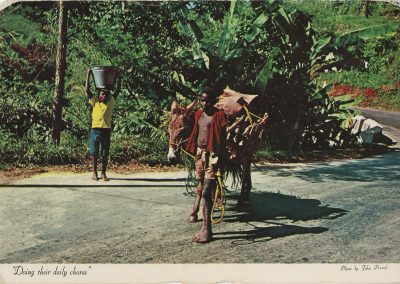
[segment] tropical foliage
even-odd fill
[[[46,155],[36,152],[31,155],[37,158],[18,161],[30,163],[82,162],[87,154],[87,140],[90,118],[90,111],[83,90],[86,69],[93,65],[117,65],[122,71],[123,85],[114,116],[114,129],[111,158],[114,163],[135,159],[150,164],[163,164],[167,141],[162,124],[163,113],[168,110],[173,98],[188,103],[207,85],[223,88],[228,86],[241,92],[257,94],[266,97],[265,111],[269,113],[266,147],[293,151],[307,148],[341,146],[352,141],[346,130],[346,121],[352,113],[348,107],[357,101],[350,97],[330,98],[327,93],[330,87],[321,88],[319,79],[322,72],[348,66],[357,56],[352,49],[368,45],[367,40],[378,42],[383,38],[388,42],[396,32],[396,27],[390,24],[383,24],[332,34],[314,29],[311,16],[290,6],[284,6],[278,1],[252,2],[242,1],[160,2],[144,1],[120,2],[68,2],[68,40],[66,94],[63,104],[63,129],[59,148],[51,144],[52,116],[52,103],[54,91],[55,50],[57,43],[57,25],[58,13],[54,2],[17,3],[0,13],[0,85],[2,146],[2,164],[12,163],[15,152],[25,155],[35,149],[50,149]],[[12,145],[21,145],[14,153]]]

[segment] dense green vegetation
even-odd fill
[[[377,90],[379,97],[398,102],[398,89],[390,87],[400,81],[398,48],[399,42],[398,22],[399,9],[382,3],[370,3],[370,13],[368,19],[363,15],[362,2],[342,3],[318,1],[316,6],[311,1],[283,2],[282,7],[278,1],[254,2],[147,2],[72,2],[68,4],[68,39],[67,72],[63,110],[63,127],[60,144],[56,146],[51,139],[56,50],[58,26],[57,2],[17,3],[0,12],[0,167],[45,164],[83,163],[88,155],[88,134],[91,110],[87,103],[83,88],[87,68],[94,65],[115,65],[121,68],[123,79],[123,87],[115,110],[110,163],[119,164],[133,160],[153,165],[166,163],[167,139],[163,127],[165,114],[174,98],[187,104],[205,85],[228,86],[238,91],[266,96],[268,103],[265,109],[270,115],[266,148],[291,151],[346,145],[353,141],[344,127],[351,113],[347,108],[356,100],[349,97],[329,98],[330,88],[320,88],[323,81],[344,85],[349,84],[365,89],[384,85],[389,92]],[[348,32],[379,24],[383,25],[360,32]],[[332,67],[336,68],[342,72],[332,72]]]
[[[386,39],[375,39],[355,46],[349,50],[348,56],[352,60],[347,60],[340,67],[338,72],[327,71],[318,78],[319,82],[326,81],[340,86],[336,93],[342,94],[342,89],[362,97],[364,106],[400,111],[400,49],[400,34],[398,33],[393,37]],[[312,15],[315,30],[321,34],[340,34],[365,27],[390,22],[399,26],[400,20],[400,7],[382,2],[369,2],[368,17],[365,16],[365,1],[359,0],[338,2],[328,1],[311,0],[298,2],[285,2],[288,8],[298,8]]]

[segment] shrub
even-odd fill
[[[158,165],[164,165],[168,164],[166,157],[168,150],[167,140],[161,140],[157,138],[144,137],[139,135],[133,136],[120,136],[114,135],[112,138],[110,153],[110,161],[114,164],[123,164],[134,160],[151,166]]]
[[[85,147],[83,143],[74,139],[68,132],[64,132],[59,146],[42,140],[37,140],[33,134],[29,137],[17,138],[14,135],[7,131],[4,130],[0,132],[3,138],[0,141],[0,165],[14,166],[43,165],[56,165],[81,163],[84,159],[85,155]]]

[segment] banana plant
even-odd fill
[[[313,93],[310,95],[308,103],[310,110],[309,114],[305,119],[307,120],[304,128],[299,138],[304,149],[305,148],[323,148],[335,146],[342,146],[350,144],[355,141],[355,138],[350,135],[350,128],[351,118],[354,117],[354,111],[350,108],[359,104],[362,98],[354,98],[350,95],[346,95],[334,98],[330,98],[328,94],[332,87],[332,85],[328,85],[322,88],[315,88]]]
[[[317,138],[319,144],[341,144],[335,139],[352,114],[348,107],[358,101],[347,97],[336,99],[332,99],[327,96],[325,90],[320,91],[320,96],[312,95],[319,92],[314,79],[321,71],[339,64],[341,52],[365,40],[388,37],[395,35],[395,28],[389,25],[382,25],[370,27],[354,31],[338,36],[332,36],[318,39],[312,27],[311,19],[300,11],[286,12],[276,0],[266,0],[256,14],[252,23],[244,33],[239,34],[240,14],[243,2],[232,0],[229,11],[224,20],[224,24],[217,46],[203,44],[203,33],[195,21],[181,22],[181,30],[191,37],[193,44],[193,60],[200,62],[201,74],[211,82],[218,84],[234,86],[241,76],[245,73],[250,73],[246,68],[247,60],[256,53],[259,60],[254,77],[249,76],[244,78],[254,93],[269,97],[269,106],[265,107],[270,114],[269,132],[271,140],[278,141],[279,146],[289,149],[301,147],[301,136]],[[312,122],[323,118],[330,122],[326,124]],[[188,17],[189,12],[186,6],[181,11]],[[309,145],[310,138],[302,144]],[[326,127],[323,132],[318,127]],[[323,133],[323,135],[314,135],[315,133]]]
[[[325,69],[331,69],[343,61],[340,58],[342,51],[347,49],[351,46],[358,44],[361,42],[373,39],[382,39],[394,36],[396,33],[396,27],[388,24],[381,24],[349,32],[345,34],[336,37],[332,36],[325,37],[317,40],[315,39],[315,43],[311,50],[310,58],[311,64],[311,68],[310,73],[311,77],[315,77]]]
[[[199,73],[207,80],[199,83],[206,84],[210,84],[220,86],[234,84],[238,77],[242,75],[243,71],[243,66],[250,55],[251,46],[252,42],[256,40],[259,34],[263,32],[263,26],[269,18],[268,13],[261,13],[254,19],[246,32],[241,36],[238,35],[238,31],[241,24],[241,10],[246,3],[242,1],[231,1],[229,12],[225,18],[222,31],[217,46],[204,44],[204,35],[199,25],[194,21],[188,19],[189,11],[187,7],[182,7],[181,12],[185,16],[186,20],[181,21],[180,26],[181,33],[190,37],[192,41],[192,59],[195,61],[200,61]],[[185,74],[180,75],[185,76]]]
[[[278,40],[274,41],[275,45],[265,57],[265,64],[257,76],[255,87],[259,94],[266,94],[272,96],[274,104],[279,107],[276,113],[275,125],[271,135],[282,135],[279,142],[285,141],[288,148],[300,147],[300,137],[306,133],[325,133],[318,136],[318,143],[326,144],[329,140],[331,144],[340,145],[335,139],[338,135],[334,134],[346,129],[349,119],[353,114],[349,107],[360,102],[356,99],[347,97],[331,99],[322,91],[323,96],[312,96],[316,89],[314,78],[322,71],[329,68],[336,67],[342,62],[340,55],[350,47],[367,40],[384,38],[392,36],[396,33],[395,27],[388,25],[373,26],[353,31],[336,37],[332,36],[317,39],[312,27],[310,19],[300,12],[294,11],[288,14],[280,7],[271,14],[271,19],[264,28],[269,30],[270,34],[275,34]],[[323,116],[329,113],[329,125],[313,123],[313,120]],[[275,1],[269,1],[267,5],[272,5]],[[319,104],[319,108],[312,107]]]

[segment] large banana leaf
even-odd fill
[[[311,49],[311,60],[314,61],[315,61],[323,49],[329,45],[331,41],[332,37],[328,36],[330,37],[326,37],[322,38],[315,43]]]
[[[291,19],[290,18],[282,7],[277,10],[277,12],[274,18],[274,22],[281,31],[282,37],[281,37],[284,43],[288,44],[290,40],[290,27],[292,23]]]
[[[328,37],[318,40],[312,48],[311,59],[314,60],[319,56],[329,50],[333,49],[344,48],[357,43],[361,41],[372,39],[379,39],[388,37],[392,36],[396,34],[396,27],[386,24],[382,24],[361,29],[350,32],[337,37]]]
[[[256,77],[255,86],[258,92],[261,94],[265,93],[267,84],[270,78],[271,78],[274,71],[274,62],[276,61],[276,57],[278,56],[280,52],[279,48],[275,47],[271,52],[268,57],[266,61],[266,63],[260,72]]]
[[[259,35],[262,30],[263,25],[270,19],[270,18],[271,17],[264,12],[262,12],[254,21],[248,33],[244,36],[244,40],[248,43],[250,43]]]
[[[332,41],[332,46],[336,48],[340,48],[355,44],[362,40],[376,39],[380,39],[392,36],[396,34],[396,29],[394,26],[387,24],[378,25],[365,28],[353,31],[337,37]]]
[[[224,58],[227,52],[229,45],[233,40],[236,34],[237,29],[240,22],[240,19],[238,14],[238,10],[240,5],[238,1],[236,0],[235,0],[231,2],[229,15],[225,19],[223,32],[222,33],[219,41],[217,54],[220,58]]]
[[[386,24],[382,24],[361,29],[349,32],[340,36],[334,37],[326,37],[319,40],[313,45],[310,57],[312,68],[313,69],[312,73],[325,69],[325,65],[329,63],[329,65],[333,66],[332,59],[328,63],[325,56],[331,51],[349,47],[362,41],[373,39],[380,39],[390,37],[396,35],[396,27]],[[322,65],[318,67],[314,67],[317,62]]]
[[[186,21],[188,22],[180,22],[180,31],[185,34],[191,36],[193,45],[192,46],[193,50],[192,50],[194,58],[193,57],[194,60],[203,59],[203,62],[207,69],[209,68],[209,58],[201,48],[201,44],[200,42],[201,40],[204,36],[200,28],[195,21],[191,20]],[[188,19],[188,10],[186,6],[185,6],[181,8],[181,13],[186,17],[184,18]]]

